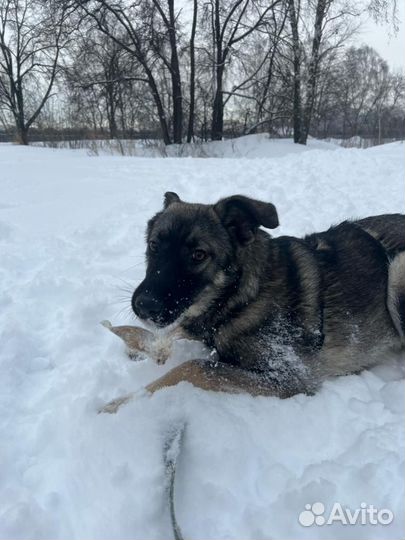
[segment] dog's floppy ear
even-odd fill
[[[257,230],[260,225],[272,229],[278,227],[279,223],[278,216],[275,206],[271,203],[267,203],[249,198],[241,195],[236,195],[220,200],[214,207],[214,209],[224,225],[229,231],[241,244],[247,244],[253,241]]]
[[[181,202],[181,200],[179,196],[174,192],[166,192],[164,196],[164,209],[168,208],[172,203],[177,202]]]

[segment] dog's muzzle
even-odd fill
[[[164,307],[163,302],[157,299],[150,294],[145,292],[132,296],[132,306],[133,310],[137,316],[141,319],[147,320],[151,320],[154,322],[158,322]]]

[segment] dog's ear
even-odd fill
[[[278,216],[275,206],[271,203],[267,203],[249,198],[241,195],[236,195],[220,200],[214,207],[214,209],[224,225],[235,238],[242,244],[247,244],[253,241],[257,230],[260,225],[272,229],[278,227],[279,223]]]
[[[181,202],[181,200],[179,196],[174,192],[166,192],[164,196],[164,209],[168,208],[172,203],[177,202]]]

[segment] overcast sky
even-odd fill
[[[405,2],[402,0],[398,3],[398,16],[400,20],[399,31],[395,36],[389,25],[377,25],[371,20],[364,24],[355,41],[360,44],[365,43],[374,47],[384,59],[388,61],[391,67],[396,69],[405,71]]]

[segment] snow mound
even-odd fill
[[[128,362],[122,343],[98,323],[107,318],[115,324],[134,323],[129,308],[130,293],[143,276],[144,229],[148,217],[161,208],[163,193],[170,189],[189,201],[213,202],[224,195],[243,193],[276,203],[282,225],[277,233],[301,236],[347,218],[390,212],[403,212],[404,169],[402,144],[394,144],[364,151],[317,145],[310,151],[282,152],[260,159],[154,159],[108,156],[90,157],[80,152],[0,145],[1,192],[0,217],[0,358],[1,368],[0,411],[0,539],[171,538],[165,466],[166,436],[173,427],[187,425],[176,465],[176,516],[185,538],[310,539],[383,539],[404,537],[404,358],[385,358],[382,366],[361,374],[327,381],[315,397],[299,395],[287,400],[208,393],[184,383],[149,396],[141,395],[114,415],[97,415],[97,409],[109,400],[138,389],[184,360],[201,354],[200,346],[179,342],[165,367],[148,361]],[[300,525],[298,518],[307,505],[322,501],[328,513],[336,502],[355,511],[362,503],[392,510],[395,519],[388,525]],[[218,145],[223,156],[228,153],[227,142]],[[262,152],[252,141],[250,156]],[[250,139],[236,143],[248,148]]]
[[[335,149],[340,147],[334,141],[328,142],[309,138],[307,146],[294,144],[292,138],[285,138],[275,139],[266,134],[254,134],[221,141],[197,142],[189,144],[174,144],[166,147],[161,141],[147,140],[93,140],[69,141],[54,143],[60,148],[81,150],[90,155],[110,155],[140,157],[176,157],[213,158],[258,158],[281,157],[288,154],[300,153],[316,149]],[[42,147],[45,143],[36,143],[36,145]]]
[[[331,150],[339,148],[334,143],[326,142],[309,138],[307,146],[294,144],[292,139],[283,138],[279,139],[272,138],[265,134],[254,134],[221,141],[212,141],[205,143],[190,145],[175,145],[167,149],[167,155],[174,157],[178,156],[232,158],[267,158],[282,157],[286,155],[300,153],[318,149]]]

